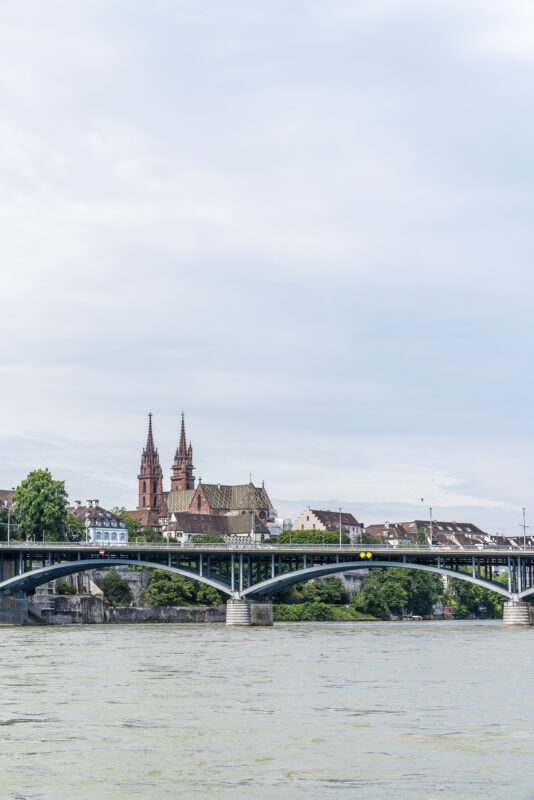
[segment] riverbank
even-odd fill
[[[52,607],[43,617],[43,621],[51,625],[102,624],[182,623],[226,623],[226,606],[159,606],[155,607],[143,606],[112,606],[102,596],[80,595],[59,595],[54,597]]]

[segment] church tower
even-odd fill
[[[164,503],[163,502],[162,470],[159,461],[158,452],[154,445],[152,430],[152,414],[149,412],[149,420],[147,442],[142,454],[141,465],[140,472],[138,476],[139,484],[139,502],[138,509],[148,508],[159,511],[163,510]]]
[[[195,486],[192,448],[191,443],[187,446],[185,430],[184,414],[182,411],[181,429],[179,445],[176,452],[172,468],[171,485],[171,491],[186,490],[194,490]]]

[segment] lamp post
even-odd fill
[[[530,526],[526,525],[526,508],[524,507],[522,508],[523,518],[523,522],[519,524],[521,525],[519,526],[523,528],[523,544],[525,550],[526,548],[526,529]]]
[[[339,544],[341,548],[342,542],[342,510],[340,506],[339,511]]]
[[[432,507],[429,508],[430,516],[430,545],[432,548],[433,544],[433,528],[432,511]]]

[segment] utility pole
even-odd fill
[[[432,511],[432,507],[429,508],[430,514],[430,545],[432,548],[433,544],[433,528]]]
[[[339,544],[341,548],[342,540],[342,510],[340,506],[339,511]]]
[[[530,527],[531,526],[526,525],[526,508],[524,507],[522,508],[523,518],[523,522],[518,525],[523,528],[523,544],[525,550],[526,548],[526,529]]]

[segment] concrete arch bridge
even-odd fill
[[[0,543],[0,595],[8,594],[20,598],[32,593],[37,586],[76,572],[110,566],[131,566],[165,570],[212,586],[228,596],[227,619],[228,624],[272,624],[272,596],[282,589],[299,582],[353,570],[381,567],[397,567],[425,571],[459,579],[494,591],[505,597],[505,624],[529,624],[529,601],[534,601],[534,549],[487,548],[483,549],[438,548],[426,546],[395,548],[385,546],[319,545],[238,545],[200,544],[184,546],[136,543],[95,545],[86,543],[36,543],[18,542],[10,544]],[[507,573],[507,584],[501,583],[495,579],[504,569]]]

